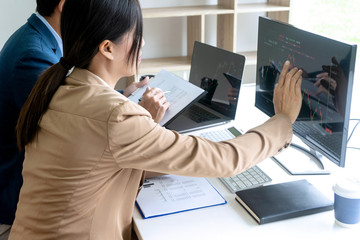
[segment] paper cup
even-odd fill
[[[355,227],[360,226],[360,178],[344,178],[336,183],[333,187],[334,195],[334,207],[335,219],[336,223],[341,226],[348,227]]]

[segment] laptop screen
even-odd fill
[[[205,44],[200,42],[195,42],[192,59],[189,81],[207,91],[207,94],[198,102],[232,119],[235,119],[237,104],[245,61],[245,57],[241,55]]]

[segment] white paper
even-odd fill
[[[148,179],[145,183],[137,198],[137,204],[144,218],[147,218],[159,216],[206,207],[218,205],[227,203],[226,201],[208,181],[204,178],[188,177],[172,175],[165,175]]]
[[[149,84],[135,91],[129,98],[132,102],[138,103],[142,96],[148,86],[151,88],[155,87],[161,89],[165,94],[166,99],[171,104],[165,115],[159,124],[162,126],[166,124],[169,121],[204,92],[204,90],[189,82],[172,73],[165,70],[160,71],[154,78],[149,81]]]

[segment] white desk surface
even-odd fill
[[[148,219],[143,219],[136,207],[133,214],[134,227],[139,239],[167,240],[216,239],[240,239],[247,237],[254,239],[266,238],[279,239],[353,239],[360,235],[360,227],[356,228],[345,228],[336,224],[334,220],[334,211],[330,211],[261,225],[258,225],[253,219],[241,206],[235,199],[235,195],[228,190],[217,178],[208,178],[214,187],[221,193],[228,203],[223,205],[190,211]],[[339,168],[329,161],[323,161],[324,166],[331,170],[331,175],[297,176],[291,176],[286,172],[271,159],[267,159],[259,164],[260,168],[266,172],[273,180],[272,183],[277,183],[287,181],[291,181],[305,178],[326,195],[329,199],[333,199],[332,187],[338,177],[350,171],[360,173],[360,161],[355,161],[360,150],[348,149],[346,168]],[[241,126],[243,131],[262,123],[264,118],[258,118],[255,114],[260,114],[259,111],[251,110],[252,115],[249,122],[249,118],[240,117],[243,121],[236,120],[235,126]],[[255,90],[253,86],[248,87],[244,86],[241,90],[240,103],[246,103],[253,102]],[[249,105],[243,104],[239,107],[244,108]]]

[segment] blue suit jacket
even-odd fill
[[[58,62],[62,53],[55,38],[50,31],[34,13],[24,25],[13,34],[6,43],[0,53],[0,223],[7,224],[12,224],[14,219],[19,192],[22,184],[22,165],[24,157],[24,153],[18,151],[17,147],[15,127],[20,110],[40,74],[49,67]]]

